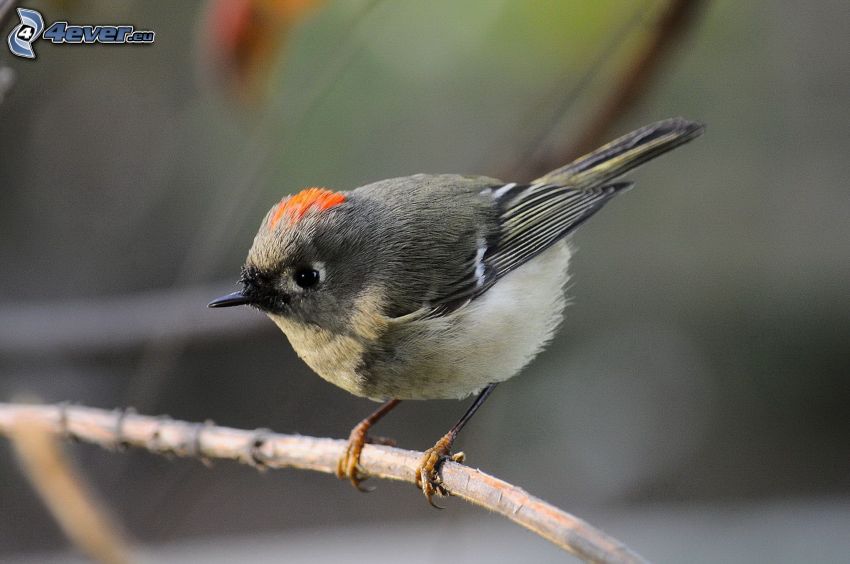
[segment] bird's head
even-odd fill
[[[225,307],[248,304],[266,313],[275,320],[315,325],[333,331],[344,331],[350,314],[355,311],[364,294],[368,262],[362,259],[365,237],[351,228],[352,204],[346,194],[321,188],[308,188],[294,195],[285,197],[268,212],[261,224],[242,270],[240,281],[242,288],[238,291],[214,300],[208,307]]]

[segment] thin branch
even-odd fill
[[[550,140],[555,132],[560,130],[565,121],[565,116],[574,113],[574,106],[593,86],[599,79],[603,69],[608,66],[646,18],[647,6],[637,4],[628,8],[635,10],[620,25],[609,30],[607,39],[599,45],[599,51],[588,60],[582,73],[577,76],[571,75],[563,81],[567,84],[558,84],[551,88],[554,92],[547,96],[547,101],[528,110],[523,121],[526,125],[514,137],[519,140],[513,163],[506,165],[497,178],[519,179],[531,173],[529,167],[542,157],[545,150],[550,148]]]
[[[601,103],[599,108],[578,137],[569,147],[551,150],[535,159],[528,159],[529,164],[519,167],[514,176],[518,178],[536,178],[598,147],[608,140],[609,130],[637,104],[647,92],[663,63],[673,51],[676,45],[698,20],[697,14],[704,0],[670,0],[658,20],[643,47],[638,50],[617,79],[609,97]]]
[[[122,564],[130,561],[129,557],[130,551],[120,532],[102,505],[96,501],[91,491],[65,456],[56,440],[55,427],[43,417],[24,413],[16,417],[10,426],[2,428],[10,437],[23,472],[70,540],[93,560],[107,564]]]
[[[647,90],[662,63],[675,45],[696,20],[701,0],[672,0],[658,21],[652,34],[643,49],[638,52],[628,69],[623,73],[614,89],[613,94],[602,106],[569,153],[571,159],[591,151],[604,142],[610,128],[637,103]]]
[[[164,418],[138,415],[129,411],[112,411],[76,406],[44,406],[0,403],[0,434],[10,435],[20,417],[40,419],[56,434],[110,448],[124,445],[142,448],[154,453],[206,459],[229,459],[263,468],[298,468],[333,474],[347,443],[342,440],[278,434],[263,430],[251,431],[216,426],[210,423],[191,423]],[[446,462],[441,469],[443,483],[451,494],[498,513],[519,524],[585,561],[611,563],[637,563],[646,561],[620,542],[578,518],[531,495],[519,488],[480,471],[454,462]],[[369,476],[414,483],[415,470],[422,453],[378,445],[365,445],[360,462]]]

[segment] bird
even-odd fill
[[[358,462],[371,427],[404,400],[475,398],[461,418],[423,455],[416,472],[416,484],[432,506],[434,495],[449,495],[438,474],[445,459],[462,460],[462,455],[451,455],[451,447],[462,429],[499,384],[520,372],[549,343],[563,319],[571,254],[570,235],[614,197],[632,187],[632,182],[619,180],[624,173],[703,134],[704,124],[672,117],[637,129],[531,182],[507,182],[488,177],[451,174],[421,174],[378,181],[343,192],[315,186],[281,198],[263,218],[241,270],[239,290],[208,303],[213,308],[247,305],[264,312],[283,332],[300,358],[325,380],[359,396],[383,403],[352,429],[336,475],[364,491],[361,482],[369,476]]]

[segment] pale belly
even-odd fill
[[[363,395],[376,399],[459,399],[474,393],[491,383],[504,381],[514,376],[541,351],[551,338],[562,319],[566,302],[564,294],[570,251],[567,241],[561,241],[539,256],[507,275],[481,296],[451,315],[441,318],[416,322],[399,329],[394,342],[394,350],[387,360],[374,362],[365,376]]]

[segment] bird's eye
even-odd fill
[[[314,286],[320,281],[320,274],[317,270],[309,268],[304,268],[296,271],[293,276],[295,283],[302,288],[309,288]]]

